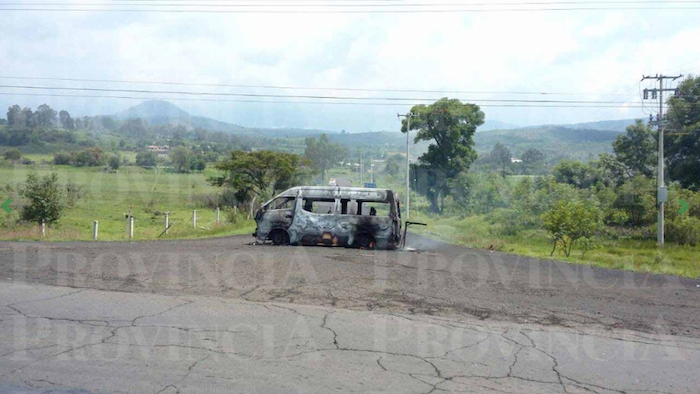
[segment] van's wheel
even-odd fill
[[[285,231],[281,230],[275,230],[270,234],[268,238],[271,240],[274,245],[278,246],[289,245],[289,237],[287,233]]]
[[[371,250],[375,249],[376,243],[375,239],[370,235],[368,234],[362,234],[358,235],[355,242],[356,246],[360,249],[367,250]]]

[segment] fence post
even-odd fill
[[[164,217],[164,233],[166,234],[168,233],[169,225],[169,212],[165,212]]]
[[[132,239],[134,238],[134,219],[135,218],[131,217],[129,219],[129,238]]]
[[[42,219],[41,224],[41,228],[42,238],[45,238],[46,232],[46,226],[45,221],[46,220]]]
[[[193,228],[196,228],[197,214],[196,216],[197,212],[196,210],[193,210],[192,224]]]
[[[93,232],[93,240],[96,241],[97,241],[98,237],[98,221],[96,220],[94,221]]]
[[[216,223],[219,224],[220,222],[220,209],[218,206],[216,209]]]

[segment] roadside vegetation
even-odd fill
[[[363,143],[347,144],[348,134],[269,139],[166,124],[152,125],[140,119],[114,119],[110,117],[71,118],[66,111],[57,112],[44,105],[35,110],[13,106],[8,111],[8,119],[0,123],[0,192],[12,200],[13,213],[0,215],[0,240],[91,240],[93,220],[99,220],[99,240],[128,240],[127,218],[135,217],[135,240],[193,238],[252,233],[255,227],[251,217],[260,204],[289,187],[305,184],[327,185],[330,177],[358,187],[372,180],[378,187],[404,191],[406,165],[402,147],[381,142],[386,135],[365,133]],[[415,137],[411,169],[411,220],[426,222],[430,226],[413,230],[455,244],[540,258],[548,258],[612,268],[700,277],[700,152],[696,148],[700,140],[700,78],[689,78],[679,86],[679,95],[669,100],[668,130],[674,131],[666,137],[668,198],[666,209],[666,247],[656,247],[656,131],[640,121],[631,125],[610,144],[609,151],[584,161],[556,156],[534,146],[496,141],[488,152],[477,152],[476,131],[486,117],[479,106],[445,98],[430,105],[419,105],[412,108],[411,135]],[[163,234],[165,212],[173,225],[167,235]],[[220,223],[215,223],[215,208],[221,208]],[[197,210],[197,227],[192,227],[192,211]],[[43,239],[39,225],[43,222],[48,226]],[[685,213],[681,209],[681,199],[691,207]]]

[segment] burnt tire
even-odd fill
[[[376,240],[371,235],[367,234],[359,234],[356,239],[355,242],[355,246],[360,249],[367,250],[371,250],[375,249],[376,245]]]
[[[273,244],[277,246],[282,246],[289,245],[289,237],[287,233],[285,231],[281,230],[273,230],[268,237]]]

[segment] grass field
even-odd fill
[[[226,213],[222,211],[220,224],[215,224],[215,210],[199,208],[192,200],[197,195],[216,193],[219,189],[208,184],[207,178],[215,173],[210,168],[203,173],[187,174],[173,174],[162,169],[148,170],[137,167],[123,167],[116,173],[105,172],[102,168],[78,168],[66,166],[37,165],[0,168],[0,201],[10,196],[16,203],[18,186],[24,183],[28,173],[34,172],[42,176],[56,171],[62,184],[70,183],[82,186],[84,195],[65,211],[61,221],[47,229],[46,241],[92,240],[93,220],[99,220],[99,241],[127,241],[128,237],[125,215],[131,208],[135,221],[135,240],[156,239],[163,231],[163,212],[169,212],[173,227],[161,239],[201,238],[253,233],[255,223],[239,213],[234,223],[228,222]],[[500,235],[499,225],[491,222],[487,216],[475,216],[463,218],[439,216],[427,213],[427,200],[413,193],[411,220],[428,223],[428,228],[414,227],[413,231],[451,243],[474,248],[492,248],[499,251],[549,260],[552,244],[545,230],[524,230],[514,236]],[[668,244],[663,248],[657,248],[654,241],[615,240],[603,239],[597,243],[597,247],[583,255],[577,248],[569,258],[557,251],[552,258],[578,264],[587,264],[609,268],[676,275],[700,279],[700,247],[690,247]],[[19,210],[14,202],[10,216],[0,210],[0,240],[42,240],[39,225],[18,224]],[[397,190],[403,195],[402,177],[393,178],[377,174],[375,180],[379,187]],[[358,175],[344,168],[329,171],[328,178],[333,177],[353,180],[353,186],[360,186]],[[192,212],[196,208],[198,219],[197,229],[192,227]],[[369,173],[364,180],[369,182]],[[326,180],[317,180],[321,185]]]
[[[116,173],[104,172],[102,168],[78,168],[66,166],[37,165],[0,168],[0,200],[9,197],[18,202],[18,186],[24,183],[28,173],[34,172],[41,176],[56,172],[62,185],[70,183],[81,186],[84,195],[66,209],[61,220],[47,230],[46,240],[92,240],[93,221],[99,221],[99,240],[112,241],[127,240],[128,236],[125,215],[131,210],[135,220],[134,238],[140,240],[157,238],[164,230],[164,212],[169,212],[171,230],[161,238],[197,238],[254,232],[254,224],[238,214],[236,223],[228,223],[226,212],[221,212],[221,224],[215,224],[215,210],[198,208],[192,200],[195,195],[216,193],[219,189],[208,184],[207,177],[213,174],[212,170],[193,174],[180,174],[168,173],[162,169],[148,170],[137,167],[123,167]],[[9,215],[0,210],[0,240],[41,240],[40,226],[16,223],[20,212],[16,203],[9,205],[15,210]],[[197,209],[197,228],[192,228],[192,212]]]
[[[553,259],[576,264],[585,264],[615,269],[675,275],[700,279],[700,247],[682,246],[668,243],[662,248],[657,247],[655,240],[641,241],[626,239],[619,240],[599,239],[594,248],[583,255],[580,247],[575,247],[570,256],[566,257],[559,249],[550,257],[553,245],[548,232],[544,230],[524,230],[514,236],[502,235],[498,222],[494,223],[485,215],[462,218],[436,215],[427,213],[428,201],[423,197],[411,192],[411,221],[424,222],[429,227],[411,227],[412,232],[453,244],[482,249],[492,248],[498,251],[543,259]],[[389,177],[379,174],[375,178],[378,187],[397,190],[402,197],[405,184],[402,177]],[[350,174],[345,168],[328,172],[330,177],[347,177],[358,174]],[[514,183],[524,176],[513,176],[508,179]],[[356,179],[355,185],[360,182]]]

